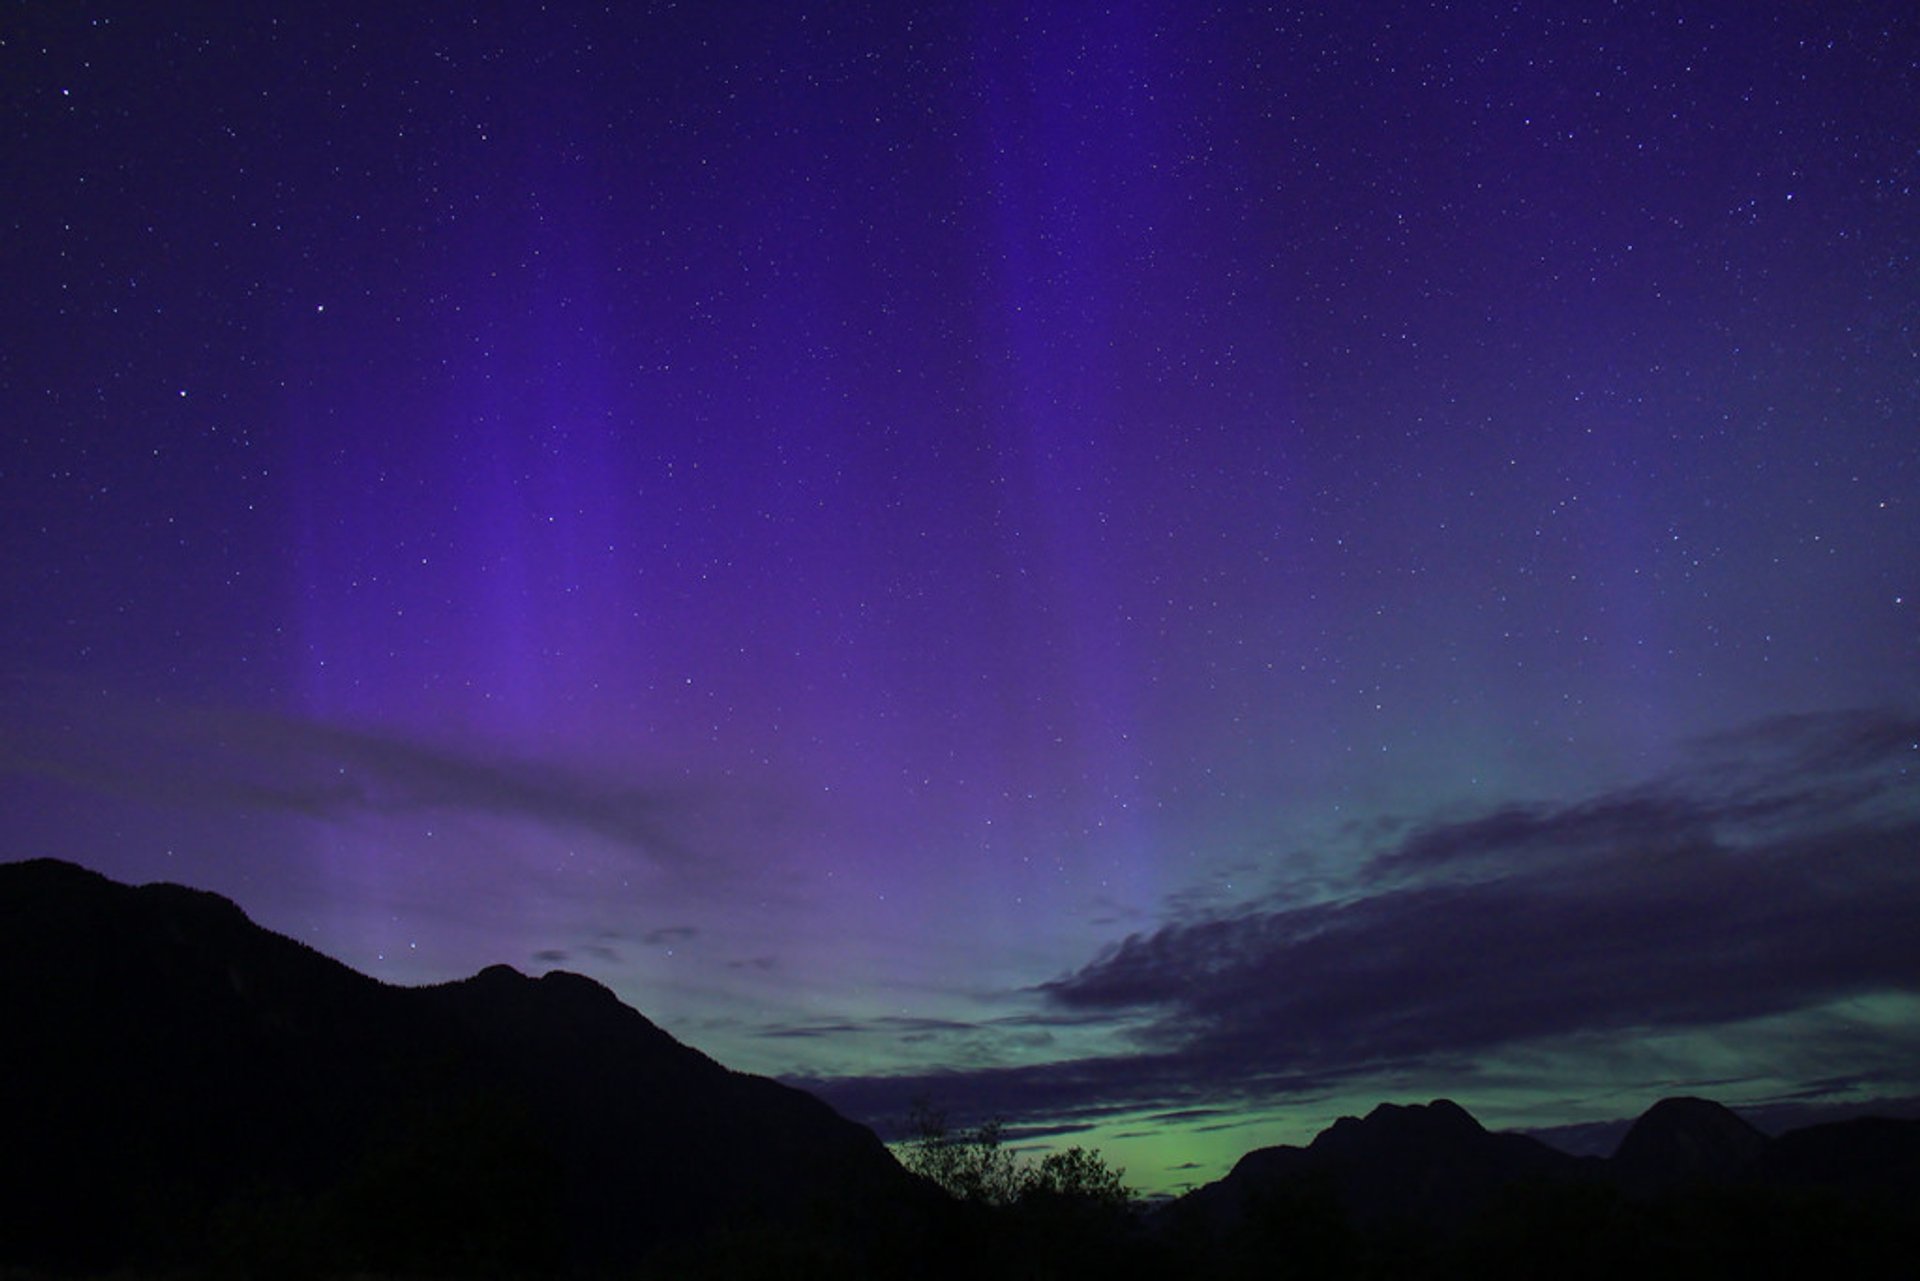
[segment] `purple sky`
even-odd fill
[[[175,879],[230,895],[260,921],[392,982],[444,980],[495,962],[579,970],[728,1065],[804,1079],[864,1121],[897,1119],[913,1093],[1104,1148],[1142,1189],[1168,1189],[1380,1098],[1450,1094],[1502,1125],[1605,1120],[1682,1089],[1740,1102],[1848,1102],[1920,1091],[1920,20],[1903,4],[1204,5],[119,5],[27,0],[0,22],[0,857],[65,856],[127,880]]]

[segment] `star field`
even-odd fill
[[[1492,1122],[1547,1124],[1625,1115],[1693,1081],[1757,1106],[1912,1096],[1920,953],[1894,923],[1920,905],[1920,502],[1920,30],[1902,4],[1224,5],[485,5],[453,16],[353,3],[248,8],[31,2],[0,23],[0,827],[7,857],[66,856],[125,879],[175,879],[229,894],[260,921],[392,982],[444,980],[494,962],[577,969],[728,1065],[805,1079],[864,1121],[897,1119],[912,1089],[1111,1149],[1139,1187],[1163,1190],[1378,1096],[1449,1093]]]

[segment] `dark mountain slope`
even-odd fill
[[[1774,1139],[1759,1155],[1753,1166],[1753,1177],[1774,1186],[1800,1190],[1813,1190],[1900,1206],[1920,1224],[1920,1120],[1866,1117],[1800,1128]]]
[[[561,1263],[598,1266],[689,1247],[722,1224],[797,1224],[859,1250],[931,1213],[928,1189],[899,1168],[874,1135],[793,1088],[729,1071],[670,1037],[589,979],[563,973],[532,980],[502,966],[439,988],[386,987],[294,941],[258,928],[223,898],[170,885],[128,887],[66,863],[0,864],[0,1220],[0,1262],[89,1269],[239,1256],[268,1271],[275,1250],[310,1266],[471,1273],[549,1270]]]
[[[871,1131],[848,1122],[812,1095],[766,1078],[733,1072],[672,1039],[597,983],[562,971],[531,979],[498,965],[462,982],[408,993],[456,1026],[463,1042],[485,1056],[493,1084],[524,1101],[571,1177],[566,1218],[598,1254],[629,1254],[633,1221],[650,1217],[654,1232],[697,1236],[742,1222],[830,1216],[852,1231],[882,1231],[890,1219],[929,1205],[928,1189],[903,1171]]]

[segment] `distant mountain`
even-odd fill
[[[1675,1097],[1660,1100],[1632,1124],[1607,1164],[1608,1176],[1625,1188],[1642,1194],[1692,1185],[1729,1183],[1746,1175],[1769,1142],[1768,1137],[1727,1108],[1704,1098]]]
[[[1364,1118],[1342,1117],[1305,1147],[1277,1146],[1248,1153],[1223,1180],[1191,1192],[1171,1207],[1176,1216],[1233,1224],[1244,1218],[1250,1207],[1283,1193],[1315,1196],[1353,1225],[1366,1226],[1399,1219],[1432,1226],[1454,1223],[1482,1208],[1505,1188],[1528,1182],[1577,1179],[1593,1164],[1565,1154],[1527,1136],[1489,1132],[1462,1107],[1444,1098],[1425,1105],[1381,1104]]]
[[[1450,1100],[1410,1106],[1381,1104],[1364,1118],[1344,1117],[1304,1147],[1279,1146],[1248,1153],[1224,1179],[1196,1190],[1158,1212],[1159,1225],[1205,1271],[1238,1273],[1274,1251],[1290,1255],[1296,1276],[1665,1275],[1670,1268],[1716,1276],[1787,1275],[1906,1276],[1920,1245],[1920,1121],[1866,1118],[1813,1126],[1770,1139],[1730,1110],[1706,1099],[1672,1098],[1657,1103],[1633,1123],[1610,1158],[1572,1156],[1524,1135],[1491,1133]]]
[[[462,981],[424,989],[386,986],[252,922],[226,899],[168,884],[128,887],[71,864],[46,860],[0,865],[0,1263],[74,1269],[225,1262],[265,1276],[286,1267],[490,1275],[618,1265],[696,1248],[721,1233],[827,1237],[845,1258],[898,1245],[938,1209],[938,1195],[899,1167],[875,1135],[797,1089],[729,1070],[678,1042],[588,978],[557,972],[535,979],[498,965]]]

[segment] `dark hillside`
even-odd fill
[[[0,864],[0,1105],[7,1141],[0,1167],[0,1262],[87,1269],[242,1258],[263,1267],[280,1255],[319,1268],[380,1267],[426,1272],[523,1271],[634,1260],[691,1246],[725,1225],[786,1223],[849,1249],[879,1249],[934,1207],[927,1188],[900,1169],[875,1136],[797,1089],[729,1071],[670,1037],[591,980],[557,972],[535,980],[498,966],[464,981],[421,990],[387,987],[251,922],[227,900],[171,885],[127,887],[66,863]]]

